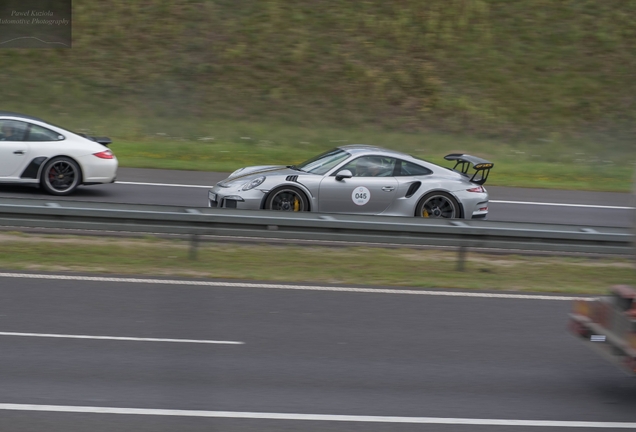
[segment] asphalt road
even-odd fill
[[[632,201],[629,193],[611,193],[494,187],[490,186],[488,190],[490,194],[489,220],[595,226],[626,227],[631,226],[633,218]],[[226,177],[227,173],[219,173],[119,168],[117,184],[82,187],[73,196],[55,199],[64,199],[88,201],[202,207],[207,206],[207,188]],[[35,188],[2,185],[0,189],[0,197],[21,197],[49,199],[52,198]]]
[[[590,422],[610,428],[618,422],[627,422],[636,429],[636,383],[590,351],[565,330],[570,300],[544,299],[452,297],[391,292],[362,292],[232,286],[190,286],[179,283],[131,283],[124,280],[64,280],[12,277],[0,273],[0,430],[64,432],[87,431],[408,431],[516,431],[529,430],[530,421],[546,421],[530,429],[539,431],[578,430],[572,422]],[[340,421],[333,418],[297,420],[301,414],[353,416],[359,421]],[[279,419],[243,419],[244,413],[279,414]],[[169,414],[175,409],[214,415],[206,418]],[[77,339],[76,335],[138,338],[133,340]],[[432,424],[401,424],[412,417],[428,419]],[[501,426],[479,426],[479,421],[503,421]],[[190,340],[189,342],[147,341],[142,338]],[[393,416],[384,424],[367,416]],[[45,406],[56,406],[59,412],[37,412]],[[95,407],[85,413],[68,412],[79,407]],[[97,413],[99,406],[118,410],[114,413]],[[130,409],[156,410],[131,414]],[[222,410],[228,418],[214,417]],[[57,339],[42,335],[67,335]]]

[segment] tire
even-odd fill
[[[41,185],[46,192],[53,195],[61,196],[70,194],[81,184],[82,176],[79,165],[73,160],[67,157],[55,157],[46,163],[41,175]]]
[[[460,207],[456,199],[451,195],[445,192],[438,191],[427,194],[421,199],[416,208],[416,217],[435,218],[445,218],[452,219],[461,217]]]
[[[265,210],[288,211],[296,211],[300,212],[305,211],[309,211],[309,203],[305,194],[298,188],[290,186],[283,186],[272,191],[268,196],[265,203]]]

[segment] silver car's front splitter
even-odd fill
[[[263,200],[265,195],[263,191],[258,190],[244,191],[239,194],[225,188],[215,186],[214,188],[208,191],[208,197],[209,207],[216,208],[225,208],[251,210],[256,210],[261,209]]]

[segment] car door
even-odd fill
[[[373,215],[382,213],[391,205],[396,196],[398,182],[393,175],[394,158],[380,158],[369,156],[362,156],[344,166],[337,171],[348,170],[354,175],[350,178],[344,178],[337,181],[335,173],[322,179],[320,186],[318,200],[318,211],[328,213],[368,214]],[[380,169],[372,172],[368,167]]]
[[[23,140],[27,126],[25,122],[10,120],[4,120],[0,119],[0,178],[13,178],[18,177],[28,164],[29,158],[29,144]]]

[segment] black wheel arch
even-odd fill
[[[420,196],[416,202],[413,212],[413,216],[416,217],[418,216],[417,211],[420,204],[424,198],[432,193],[439,192],[447,194],[451,196],[458,204],[459,209],[459,213],[458,219],[464,219],[465,212],[463,204],[458,198],[455,194],[450,191],[441,189],[432,189],[434,190],[429,190],[424,193]]]
[[[312,201],[310,197],[312,196],[303,186],[298,183],[283,183],[273,188],[267,193],[263,197],[261,203],[261,209],[265,209],[268,198],[274,193],[279,190],[285,188],[292,188],[297,190],[304,195],[306,201],[308,206],[307,212],[312,211]]]
[[[84,182],[84,177],[82,165],[74,158],[70,156],[66,155],[58,155],[47,158],[40,166],[37,178],[38,182],[42,180],[43,171],[47,164],[52,160],[58,158],[66,158],[71,160],[78,166],[80,179],[78,185],[82,185]]]

